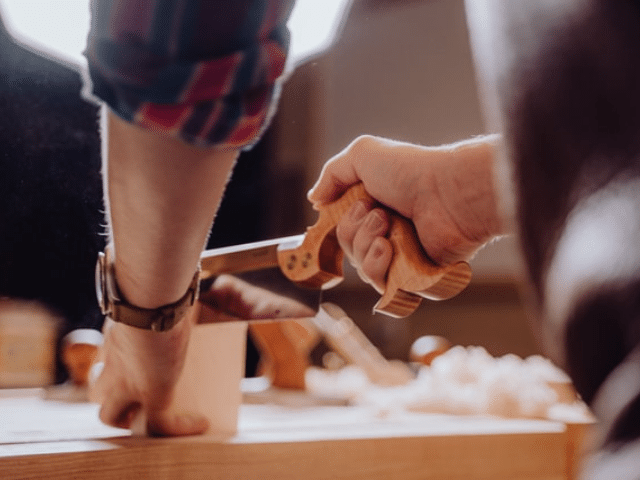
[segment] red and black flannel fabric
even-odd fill
[[[279,92],[278,80],[284,72],[289,36],[286,23],[293,4],[293,0],[92,0],[92,19],[86,52],[88,68],[85,90],[86,96],[104,102],[120,117],[135,124],[199,146],[215,146],[219,148],[244,148],[255,143],[266,126]]]

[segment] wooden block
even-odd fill
[[[183,371],[177,387],[176,405],[186,410],[201,412],[207,417],[210,423],[209,434],[234,434],[237,428],[238,409],[242,400],[240,385],[244,374],[247,328],[247,322],[206,323],[208,319],[215,317],[209,306],[199,303],[195,313],[203,323],[194,326]]]
[[[27,387],[38,387],[52,384],[55,379],[55,350],[57,331],[61,321],[53,312],[36,302],[32,302],[0,298],[0,388]]]

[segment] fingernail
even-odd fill
[[[377,259],[378,258],[382,257],[384,250],[380,245],[376,244],[374,244],[373,251],[373,257]]]
[[[367,217],[365,221],[368,228],[373,231],[376,231],[380,229],[384,226],[384,220],[379,212],[373,210]]]
[[[367,210],[365,206],[362,201],[357,201],[352,207],[349,214],[349,218],[353,221],[358,221],[364,217],[367,212]]]

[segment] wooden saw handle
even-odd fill
[[[389,270],[384,294],[375,306],[374,311],[397,317],[405,317],[414,312],[423,298],[438,300],[448,299],[458,294],[467,286],[471,278],[471,269],[468,263],[463,261],[451,265],[443,266],[436,265],[426,254],[419,241],[413,225],[409,220],[394,212],[390,212],[390,227],[388,236],[393,248],[393,256]],[[361,200],[371,202],[371,198],[364,188],[362,183],[353,186],[339,199],[320,208],[318,221],[308,229],[301,245],[293,249],[278,251],[278,260],[283,273],[291,280],[307,287],[324,289],[331,288],[343,279],[343,253],[338,244],[335,232],[337,223],[356,201]]]

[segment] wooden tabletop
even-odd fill
[[[571,479],[575,470],[576,427],[557,422],[538,420],[520,420],[398,412],[381,415],[379,411],[367,407],[254,404],[241,405],[237,435],[227,438],[213,436],[153,439],[131,436],[128,431],[106,427],[97,420],[97,405],[46,400],[38,389],[0,399],[0,471],[3,479],[70,479],[74,478],[117,479],[297,479],[466,479]]]

